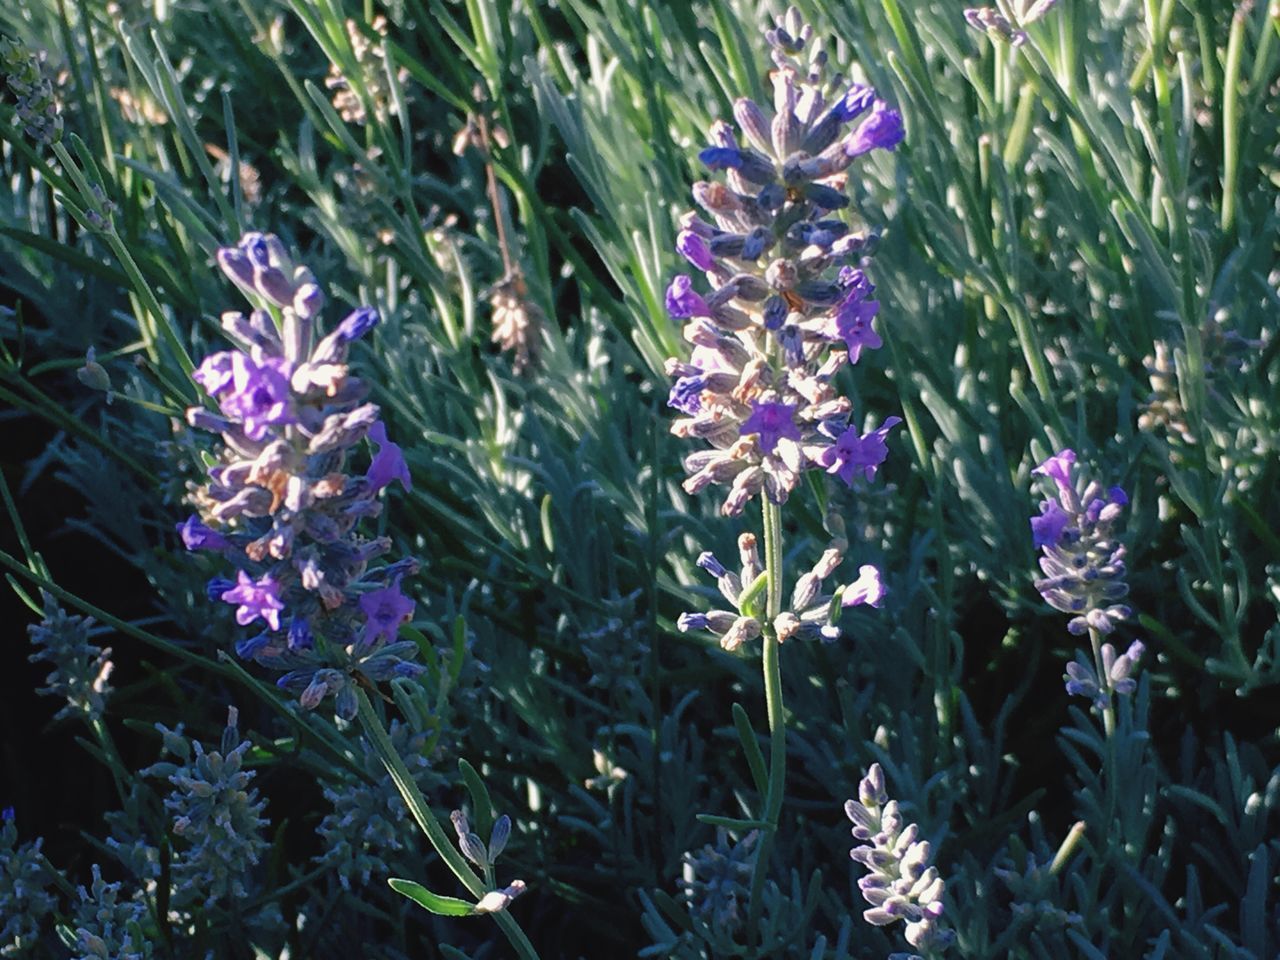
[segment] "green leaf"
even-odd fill
[[[480,836],[488,837],[494,820],[494,810],[491,799],[482,778],[472,765],[466,759],[459,759],[458,765],[471,798],[472,808],[473,827]]]
[[[766,821],[742,819],[708,814],[697,814],[696,819],[701,823],[736,831],[757,830],[771,831],[776,828]]]
[[[732,705],[733,719],[751,772],[752,778],[758,792],[765,795],[768,781],[765,760],[748,717],[744,708],[736,702]]]
[[[431,913],[442,916],[462,917],[476,915],[475,904],[456,898],[443,896],[433,893],[419,883],[409,880],[397,878],[388,878],[388,884],[392,889],[415,902]]]

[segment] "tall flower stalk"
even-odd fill
[[[482,904],[491,890],[455,849],[395,747],[365,691],[386,680],[417,678],[425,669],[415,662],[417,643],[398,639],[399,627],[411,618],[416,604],[401,592],[401,583],[419,570],[416,558],[382,561],[393,545],[388,537],[367,538],[359,529],[362,519],[381,514],[381,491],[395,481],[408,490],[412,480],[400,448],[390,440],[367,385],[353,375],[347,362],[350,346],[376,326],[380,317],[372,307],[358,307],[326,334],[319,325],[325,296],[309,268],[294,263],[276,236],[250,232],[236,246],[219,249],[217,263],[254,306],[250,313],[229,311],[220,318],[233,349],[211,353],[191,374],[213,403],[188,409],[188,424],[217,436],[204,483],[193,485],[189,499],[197,511],[177,528],[186,549],[220,555],[235,578],[217,576],[208,585],[208,599],[234,606],[236,623],[256,631],[235,644],[236,655],[282,673],[277,686],[296,694],[303,709],[312,710],[331,700],[338,716],[359,722],[421,829],[458,879]],[[515,920],[499,908],[488,908],[522,960],[537,957]],[[373,449],[367,468],[353,471],[349,463],[367,440]]]
[[[1115,528],[1129,499],[1120,486],[1105,489],[1076,468],[1076,453],[1066,448],[1039,464],[1032,472],[1044,479],[1049,496],[1040,503],[1040,514],[1030,519],[1034,544],[1043,552],[1039,564],[1045,576],[1034,584],[1051,608],[1073,615],[1067,626],[1071,635],[1090,635],[1092,663],[1083,655],[1067,664],[1064,678],[1068,694],[1086,696],[1101,715],[1108,738],[1115,729],[1114,695],[1131,693],[1137,686],[1132,674],[1145,649],[1141,641],[1133,641],[1125,653],[1118,655],[1113,645],[1104,641],[1132,611],[1121,602],[1127,595],[1125,548],[1115,536]]]
[[[724,485],[723,514],[738,517],[752,498],[762,495],[763,566],[754,533],[739,537],[741,572],[729,572],[711,552],[702,554],[697,564],[714,577],[730,608],[681,615],[680,630],[708,630],[730,652],[760,638],[770,744],[767,784],[759,819],[763,826],[751,878],[749,926],[756,927],[769,858],[785,795],[786,733],[780,646],[790,638],[833,641],[841,635],[836,621],[842,607],[879,604],[883,591],[877,569],[864,564],[855,581],[826,593],[822,584],[840,568],[848,546],[837,518],[828,525],[833,539],[815,566],[797,579],[786,604],[782,509],[806,471],[821,470],[852,486],[871,481],[887,454],[885,439],[900,417],[869,425],[836,390],[836,375],[882,343],[874,323],[880,306],[863,268],[875,239],[845,221],[847,170],[858,157],[878,149],[893,149],[903,138],[902,118],[867,86],[848,82],[829,69],[828,55],[794,7],[765,34],[773,65],[773,111],[743,97],[733,104],[737,130],[719,120],[710,128],[710,145],[699,153],[700,164],[722,177],[694,184],[693,196],[700,210],[683,215],[675,247],[706,279],[705,295],[689,275],[676,275],[666,293],[669,316],[684,321],[683,338],[692,346],[689,357],[669,359],[670,405],[682,415],[671,426],[677,436],[705,441],[706,447],[685,456],[687,493]]]

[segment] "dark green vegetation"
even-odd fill
[[[673,627],[679,612],[707,607],[699,551],[730,557],[741,524],[714,515],[716,497],[684,495],[662,361],[686,351],[662,295],[679,262],[671,244],[710,124],[742,94],[767,102],[760,31],[775,10],[759,3],[408,1],[363,10],[327,2],[183,4],[42,0],[0,11],[0,32],[47,54],[65,130],[58,155],[10,123],[14,96],[0,99],[0,342],[0,467],[30,532],[0,522],[1,565],[37,608],[40,586],[111,626],[115,689],[102,724],[45,726],[58,707],[49,697],[6,708],[0,801],[74,885],[91,885],[91,863],[149,905],[138,933],[158,957],[305,956],[507,957],[489,919],[432,918],[386,888],[384,869],[344,887],[316,830],[339,796],[375,790],[382,771],[327,711],[295,719],[264,673],[226,656],[243,633],[203,589],[219,568],[183,551],[173,531],[200,463],[180,411],[197,398],[184,365],[224,346],[216,317],[243,304],[213,265],[213,251],[251,229],[276,232],[343,306],[374,302],[385,320],[351,356],[409,461],[415,489],[391,497],[375,527],[425,563],[410,584],[430,669],[405,741],[433,807],[516,821],[500,874],[530,885],[510,909],[544,957],[753,955],[759,933],[692,923],[679,895],[683,856],[717,840],[698,813],[752,819],[762,802],[733,719],[736,702],[765,745],[758,647],[733,655]],[[783,513],[787,562],[803,569],[825,545],[818,500],[832,497],[858,556],[880,564],[890,591],[882,610],[847,614],[838,644],[784,644],[781,669],[789,715],[787,788],[764,908],[772,957],[880,957],[904,948],[898,931],[864,924],[842,804],[876,760],[946,879],[951,958],[1275,958],[1280,952],[1280,624],[1280,370],[1277,366],[1280,28],[1266,5],[1212,0],[1062,0],[1017,48],[971,29],[952,0],[825,0],[800,4],[839,66],[858,70],[906,117],[906,142],[854,170],[851,208],[883,237],[873,262],[884,344],[841,384],[857,411],[904,417],[875,487],[798,495]],[[1123,529],[1134,617],[1115,636],[1147,644],[1138,692],[1121,702],[1114,736],[1062,689],[1063,665],[1084,645],[1033,589],[1031,467],[1064,446],[1131,498]],[[87,845],[75,829],[104,839],[103,812],[126,810],[108,829],[180,857],[160,778],[137,775],[161,756],[157,721],[215,747],[233,703],[271,827],[246,895],[166,921],[168,867],[148,886],[116,851]],[[451,897],[463,893],[402,816],[386,869]],[[490,342],[494,301],[533,323],[529,360]],[[46,670],[27,667],[26,607],[8,620],[3,672],[40,685]],[[77,897],[52,886],[57,902],[29,956],[50,956]],[[74,375],[91,345],[116,394],[111,404]],[[495,809],[476,812],[457,761],[480,771]]]

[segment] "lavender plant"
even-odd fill
[[[217,577],[209,583],[208,598],[236,606],[236,622],[243,627],[261,620],[265,630],[236,644],[237,655],[285,672],[276,685],[298,693],[302,709],[313,709],[332,696],[337,714],[348,721],[357,716],[417,822],[458,879],[482,900],[492,892],[453,850],[360,685],[420,676],[426,668],[412,661],[419,649],[413,640],[397,640],[398,628],[412,617],[415,604],[400,591],[401,579],[419,571],[413,558],[369,568],[392,547],[389,537],[365,538],[356,529],[360,519],[380,514],[379,492],[397,479],[406,490],[412,482],[400,446],[391,442],[363,383],[350,375],[346,360],[350,346],[378,323],[378,313],[368,306],[357,309],[322,338],[315,322],[325,297],[308,268],[294,265],[280,241],[272,235],[247,234],[237,246],[218,250],[219,266],[258,307],[249,314],[224,313],[223,328],[240,348],[209,355],[191,376],[218,404],[218,414],[203,407],[188,408],[190,425],[219,433],[222,442],[205,484],[192,491],[191,500],[200,512],[177,527],[188,550],[215,551],[236,566],[236,582]],[[503,910],[506,903],[477,912],[500,913],[499,924],[522,956],[537,956],[519,927]],[[365,437],[377,448],[363,477],[345,473],[348,452]]]
[[[1118,656],[1114,647],[1101,639],[1115,631],[1117,624],[1130,616],[1131,610],[1119,601],[1127,596],[1125,549],[1113,536],[1113,528],[1129,498],[1119,486],[1105,491],[1099,483],[1089,480],[1076,469],[1076,453],[1065,448],[1032,470],[1052,484],[1050,498],[1040,502],[1040,515],[1030,519],[1034,542],[1042,552],[1040,567],[1045,576],[1034,583],[1037,589],[1052,608],[1073,615],[1066,628],[1073,635],[1089,634],[1093,650],[1093,666],[1082,657],[1066,665],[1066,692],[1087,697],[1104,718],[1108,734],[1115,727],[1113,695],[1132,693],[1137,685],[1131,675],[1146,647],[1135,639],[1126,652]]]
[[[520,815],[501,881],[475,876],[461,902],[427,901],[461,915],[518,875],[530,889],[495,916],[523,922],[544,956],[859,958],[902,956],[905,923],[868,924],[832,799],[853,795],[873,760],[945,869],[950,956],[1023,959],[1275,957],[1280,783],[1266,700],[1280,675],[1276,577],[1276,328],[1275,19],[1267,4],[892,0],[812,0],[804,13],[904,116],[911,137],[895,155],[865,154],[840,190],[884,230],[868,300],[894,304],[869,327],[881,342],[830,379],[861,439],[893,412],[894,484],[831,490],[806,459],[792,488],[784,453],[837,440],[751,401],[802,405],[792,396],[734,398],[662,309],[670,268],[666,201],[679,195],[706,112],[775,83],[758,64],[766,4],[575,0],[572,4],[511,3],[235,6],[27,3],[0,8],[0,29],[37,55],[64,137],[39,145],[0,83],[0,402],[5,474],[30,525],[0,524],[0,561],[44,619],[42,590],[112,631],[113,688],[87,751],[113,774],[98,778],[59,755],[77,790],[30,774],[72,725],[36,731],[65,700],[24,705],[22,685],[45,686],[23,634],[11,645],[0,782],[68,878],[57,913],[72,920],[101,811],[123,805],[104,852],[128,869],[116,902],[156,907],[137,927],[160,955],[284,954],[219,907],[177,919],[158,916],[163,866],[187,850],[187,836],[164,841],[163,778],[141,784],[97,732],[109,726],[127,760],[161,722],[214,730],[233,696],[263,747],[247,754],[287,855],[335,810],[358,819],[328,836],[353,855],[348,892],[329,863],[263,856],[248,906],[279,899],[290,956],[491,956],[490,923],[413,914],[355,866],[364,854],[400,871],[382,838],[416,850],[398,818],[359,829],[397,781],[373,775],[399,757],[414,819],[460,806],[447,757],[472,756],[494,800],[469,802],[470,829],[490,854],[492,809]],[[395,514],[356,522],[353,536],[393,540],[364,573],[409,553],[432,561],[399,585],[419,616],[393,639],[413,639],[426,672],[384,682],[413,734],[366,753],[327,709],[303,711],[212,651],[242,603],[208,602],[198,573],[252,589],[278,560],[175,556],[165,545],[184,479],[206,488],[210,432],[170,429],[193,398],[187,375],[208,349],[200,308],[222,296],[208,253],[253,221],[303,242],[334,292],[383,308],[376,335],[349,355],[414,478]],[[1048,589],[1063,612],[1029,594],[1025,468],[1014,452],[1072,437],[1082,464],[1108,465],[1132,498],[1096,539],[1127,547],[1124,574],[1076,583],[1078,517],[1045,553],[1072,578]],[[708,375],[687,393],[734,410],[730,448],[699,440],[718,498],[689,497],[664,469],[651,389],[670,355]],[[769,703],[752,655],[785,634],[786,795],[777,831],[762,826],[771,750],[739,704]],[[721,547],[716,507],[739,498],[746,518],[772,493],[788,497],[779,617],[768,617],[768,530],[749,525],[756,548]],[[834,637],[833,598],[872,560],[895,573],[878,615],[862,617],[852,656]],[[714,541],[712,602],[689,603],[693,558]],[[1115,627],[1076,655],[1066,624],[1094,611]],[[243,636],[288,634],[298,587],[271,631],[267,599]],[[770,376],[788,373],[784,338],[753,334]],[[729,278],[688,284],[717,313],[716,292],[749,267],[716,253]],[[352,673],[357,718],[385,725],[381,700]],[[707,179],[757,204],[766,184],[733,187],[750,160]],[[487,669],[463,683],[449,642],[474,646]],[[375,450],[357,439],[339,471],[358,481]],[[751,886],[761,843],[771,847],[754,924]],[[726,228],[703,208],[696,216],[735,242],[768,222]],[[31,957],[61,956],[45,914]],[[1120,606],[1141,610],[1142,655],[1126,634]],[[221,522],[199,517],[224,538],[268,517]],[[478,875],[440,816],[445,852]],[[728,301],[759,329],[764,299]],[[1039,474],[1057,511],[1072,513],[1054,479]],[[1097,545],[1084,567],[1108,568],[1114,548]],[[246,691],[279,718],[249,710]],[[1036,517],[1051,539],[1060,516]]]
[[[269,846],[263,834],[270,823],[262,814],[266,804],[251,785],[255,773],[244,768],[244,757],[251,743],[240,740],[237,709],[231,707],[218,749],[212,750],[183,736],[181,729],[172,730],[161,726],[165,751],[175,759],[158,762],[141,773],[165,778],[173,788],[163,801],[177,841],[172,868],[173,892],[169,901],[179,911],[200,907],[227,906],[249,895],[251,872]]]
[[[882,927],[903,920],[908,944],[929,956],[949,942],[950,934],[939,929],[937,922],[944,912],[942,899],[946,885],[932,864],[932,849],[928,841],[920,839],[917,824],[906,824],[896,801],[889,801],[885,788],[883,771],[879,764],[873,764],[859,785],[859,798],[846,801],[845,812],[854,825],[852,835],[863,843],[850,851],[851,858],[867,868],[868,873],[859,879],[858,886],[869,907],[862,916],[870,923]]]
[[[820,587],[840,566],[849,543],[838,532],[816,567],[796,580],[789,607],[784,608],[783,525],[781,510],[807,471],[825,471],[850,486],[871,480],[888,453],[884,437],[902,420],[888,416],[879,427],[858,427],[850,401],[838,394],[834,381],[839,371],[883,344],[874,323],[880,305],[862,267],[870,240],[839,215],[850,203],[843,192],[848,168],[864,153],[896,147],[903,137],[902,117],[865,84],[849,84],[829,68],[827,53],[795,7],[765,33],[773,62],[774,115],[746,97],[733,103],[740,136],[717,120],[698,161],[725,180],[697,182],[692,195],[711,221],[691,212],[683,216],[675,247],[704,277],[711,291],[704,298],[687,275],[676,276],[666,291],[666,308],[672,318],[686,321],[682,335],[694,347],[688,360],[669,359],[666,372],[675,379],[668,403],[682,415],[670,428],[676,436],[710,444],[685,458],[685,491],[695,494],[710,485],[728,486],[721,512],[737,517],[752,498],[762,494],[763,537],[747,533],[740,538],[741,573],[731,573],[710,553],[701,554],[697,564],[713,576],[731,609],[682,615],[680,630],[709,629],[727,651],[762,637],[770,748],[767,786],[758,817],[763,833],[754,861],[748,908],[748,936],[753,936],[785,787],[786,739],[779,646],[789,638],[837,639],[836,615],[844,607],[879,604],[883,589],[877,569],[864,564],[858,580],[825,595]],[[757,540],[765,542],[762,563]]]
[[[56,909],[56,901],[50,891],[54,878],[47,862],[41,853],[42,838],[19,844],[14,809],[7,806],[0,814],[0,917],[5,918],[0,930],[0,957],[20,957],[34,949],[40,940],[44,922]]]
[[[357,711],[356,684],[419,674],[414,642],[397,640],[398,627],[412,616],[415,604],[400,591],[401,580],[416,573],[419,563],[412,558],[370,567],[392,548],[388,537],[364,538],[356,528],[360,520],[381,513],[378,493],[395,480],[407,489],[411,481],[399,446],[389,441],[364,383],[350,374],[346,361],[350,346],[379,322],[373,308],[360,307],[323,337],[316,321],[325,298],[309,269],[293,264],[278,238],[250,233],[235,247],[220,248],[217,259],[223,270],[257,306],[251,313],[227,312],[221,322],[237,348],[209,355],[192,375],[219,408],[190,407],[186,415],[191,426],[217,432],[222,443],[213,455],[207,481],[190,492],[198,512],[178,527],[187,550],[216,552],[235,567],[235,581],[216,577],[209,585],[209,599],[233,605],[241,627],[261,621],[262,631],[236,644],[236,654],[284,673],[277,685],[296,693],[306,710],[332,697],[338,715],[353,720]],[[347,456],[366,437],[377,449],[365,473],[347,474]]]
[[[62,698],[67,702],[56,714],[56,718],[78,717],[93,725],[101,721],[111,689],[109,680],[113,667],[110,648],[101,648],[89,640],[94,627],[91,619],[69,615],[46,594],[44,598],[46,615],[41,622],[28,627],[29,638],[37,650],[29,656],[32,661],[45,661],[53,665],[41,693]]]

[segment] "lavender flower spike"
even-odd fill
[[[859,799],[846,801],[844,812],[853,823],[852,834],[861,844],[850,851],[851,858],[869,870],[857,883],[869,907],[863,914],[865,920],[877,926],[885,926],[904,920],[906,940],[915,948],[942,947],[950,936],[936,927],[944,911],[942,900],[945,884],[930,862],[932,852],[929,842],[919,839],[918,825],[906,824],[896,801],[889,801],[885,789],[883,772],[879,764],[873,764],[859,786]]]
[[[1064,676],[1065,687],[1067,694],[1082,696],[1092,701],[1093,706],[1100,711],[1106,710],[1111,704],[1111,694],[1127,695],[1136,690],[1137,683],[1133,676],[1146,647],[1141,641],[1134,640],[1124,654],[1118,656],[1112,643],[1101,644],[1100,652],[1103,674],[1101,678],[1085,653],[1078,653],[1076,659],[1067,663]]]
[[[378,312],[371,306],[358,306],[326,334],[319,323],[324,296],[309,268],[295,263],[276,236],[250,232],[237,245],[218,250],[218,265],[255,304],[266,302],[270,309],[223,313],[223,326],[235,348],[206,356],[192,376],[219,408],[194,407],[187,411],[188,424],[217,434],[206,481],[189,498],[196,514],[177,527],[186,548],[216,552],[235,568],[235,583],[219,577],[210,582],[208,598],[234,605],[239,625],[261,623],[265,630],[234,643],[238,655],[282,672],[278,685],[298,693],[303,708],[312,709],[331,696],[340,715],[350,720],[358,709],[354,683],[412,676],[424,669],[410,662],[417,645],[396,640],[397,627],[414,611],[413,601],[400,592],[399,582],[417,571],[417,560],[378,565],[374,563],[391,549],[390,539],[363,535],[359,521],[377,516],[384,507],[378,493],[396,479],[408,490],[411,480],[401,447],[390,440],[376,405],[368,402],[369,387],[353,375],[347,360],[353,344],[380,322]],[[367,468],[352,469],[347,460],[361,453],[366,436],[376,449]]]
[[[1066,449],[1040,463],[1032,472],[1049,480],[1048,498],[1040,503],[1039,514],[1030,520],[1034,544],[1043,551],[1039,566],[1045,575],[1034,584],[1049,605],[1072,616],[1067,629],[1078,636],[1092,628],[1104,635],[1112,633],[1117,622],[1129,616],[1129,609],[1119,603],[1128,593],[1125,577],[1125,547],[1114,538],[1113,529],[1129,499],[1118,486],[1105,491],[1099,483],[1087,480],[1077,469],[1075,452]]]
[[[867,449],[853,456],[848,449],[854,440],[871,444],[871,436],[852,435],[836,450],[831,450],[852,409],[833,384],[840,369],[883,345],[874,323],[880,305],[862,269],[871,245],[868,235],[855,234],[841,213],[848,205],[845,172],[861,154],[895,148],[904,137],[902,117],[869,87],[849,84],[835,70],[794,7],[765,35],[772,51],[773,110],[749,99],[735,100],[733,114],[740,131],[716,120],[698,160],[718,178],[694,184],[694,200],[702,209],[681,216],[676,250],[706,277],[709,289],[701,292],[688,274],[674,276],[664,300],[672,319],[687,321],[682,334],[692,346],[690,360],[670,359],[667,372],[675,379],[668,404],[684,414],[670,428],[678,436],[701,440],[713,449],[688,456],[686,490],[693,494],[712,484],[728,487],[721,512],[736,517],[758,493],[777,505],[785,502],[807,469],[832,470],[846,479],[878,463]]]

